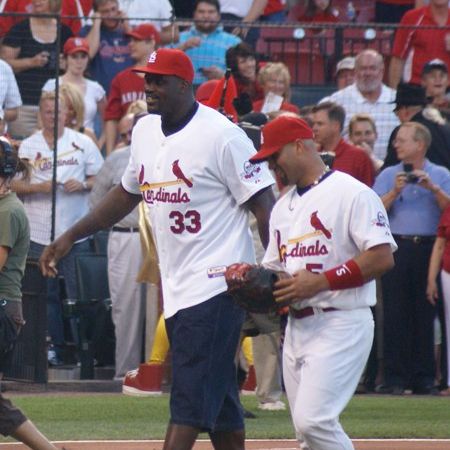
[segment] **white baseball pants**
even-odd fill
[[[344,431],[339,421],[339,416],[354,393],[368,358],[373,340],[374,324],[370,307],[352,310],[345,310],[321,313],[301,319],[289,318],[283,350],[283,373],[286,390],[296,435],[302,449],[313,450],[350,450],[354,448],[351,441]]]
[[[440,271],[443,296],[444,308],[444,313],[446,329],[447,358],[448,368],[447,383],[450,387],[450,273],[443,270]]]
[[[108,256],[108,277],[112,306],[112,318],[115,328],[116,345],[115,354],[115,378],[123,377],[128,371],[139,367],[142,357],[143,334],[145,319],[145,298],[142,284],[135,282],[142,263],[142,252],[139,232],[120,232],[110,231],[107,250]]]

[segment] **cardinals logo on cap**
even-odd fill
[[[148,63],[154,63],[156,62],[157,52],[155,51],[151,53],[148,60]]]
[[[74,41],[75,45],[78,46],[82,46],[83,44],[83,40],[79,38],[75,38]]]
[[[310,223],[315,230],[322,232],[324,236],[328,239],[331,239],[332,235],[330,231],[324,226],[322,222],[319,218],[318,215],[318,211],[316,211],[311,214],[310,221]]]

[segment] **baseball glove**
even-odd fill
[[[238,263],[228,266],[225,272],[225,279],[228,287],[228,291],[233,297],[236,303],[248,312],[257,313],[265,313],[277,311],[280,307],[275,300],[273,295],[274,283],[279,279],[278,272],[256,265],[252,265],[245,263]]]

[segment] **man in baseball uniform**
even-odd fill
[[[330,170],[322,161],[314,146],[312,129],[302,119],[281,115],[263,128],[263,144],[259,152],[249,161],[257,163],[266,160],[285,185],[294,185],[275,205],[270,220],[270,241],[263,262],[266,266],[287,272],[291,277],[284,277],[275,284],[274,298],[282,304],[288,304],[290,309],[283,351],[283,366],[285,386],[297,437],[303,449],[325,450],[354,449],[352,444],[339,422],[339,416],[354,393],[368,357],[373,338],[373,320],[370,308],[376,301],[374,279],[393,267],[393,251],[397,248],[391,234],[386,212],[380,199],[371,189],[347,174]]]
[[[93,211],[47,248],[41,260],[41,267],[45,275],[54,275],[53,264],[67,252],[74,241],[96,230],[110,226],[132,210],[142,198],[147,203],[160,263],[166,325],[172,351],[172,385],[170,407],[171,416],[164,445],[165,450],[191,450],[200,431],[208,431],[215,450],[243,450],[245,437],[242,409],[239,401],[234,360],[244,313],[230,298],[223,275],[226,266],[237,261],[253,262],[255,257],[248,222],[248,210],[256,216],[262,242],[267,245],[269,214],[274,201],[271,187],[273,180],[265,166],[249,164],[249,159],[256,151],[242,130],[218,112],[195,101],[192,86],[194,71],[189,57],[183,51],[172,49],[160,49],[150,55],[147,65],[134,69],[145,74],[145,89],[149,115],[141,119],[133,130],[130,161],[119,186],[115,187]]]
[[[38,259],[45,247],[51,242],[52,204],[52,190],[54,135],[55,125],[58,129],[56,182],[55,237],[60,236],[89,211],[88,200],[89,192],[103,163],[103,157],[94,142],[87,136],[64,126],[67,110],[63,96],[59,95],[56,102],[56,91],[42,92],[39,106],[42,125],[42,129],[23,140],[19,148],[19,156],[29,161],[33,168],[30,180],[14,180],[13,185],[14,192],[22,196],[25,208],[30,224],[30,247],[29,256]],[[63,364],[64,344],[64,329],[62,303],[59,293],[59,284],[53,280],[49,280],[47,287],[47,304],[48,330],[51,340],[51,346],[48,353],[48,360],[51,365],[59,365]],[[89,241],[85,238],[77,240],[70,253],[59,263],[59,270],[64,277],[67,299],[78,299],[75,265],[76,256],[90,251]],[[58,122],[55,124],[56,104],[58,105]]]

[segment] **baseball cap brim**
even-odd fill
[[[259,163],[265,161],[280,150],[281,150],[282,146],[277,145],[273,145],[271,146],[264,146],[252,157],[248,160],[252,163]]]
[[[143,66],[138,66],[134,68],[133,67],[132,71],[138,73],[144,73],[161,75],[170,76],[176,76],[183,79],[183,78],[178,75],[173,73],[169,73],[165,70],[161,70],[154,68],[150,68]]]
[[[155,74],[159,75],[172,76],[176,76],[182,79],[186,79],[175,73],[170,72],[170,73],[166,70],[154,68],[150,68],[145,66],[137,66],[132,69],[132,72],[141,73]],[[190,80],[185,80],[188,81]]]
[[[130,37],[132,37],[138,40],[144,40],[145,38],[141,35],[139,33],[132,31],[128,31],[130,32],[125,33],[125,36]]]

